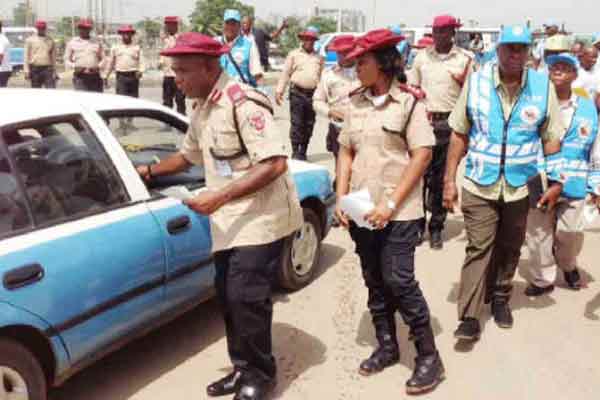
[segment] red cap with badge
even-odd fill
[[[378,29],[369,32],[356,40],[355,49],[349,54],[347,58],[350,59],[358,58],[366,53],[387,48],[394,47],[401,41],[405,40],[405,36],[394,34],[390,29]]]
[[[81,19],[80,21],[79,19],[78,25],[77,23],[78,28],[87,29],[92,29],[93,25],[93,22],[89,19]]]
[[[433,28],[443,28],[447,27],[458,28],[462,27],[462,25],[459,20],[454,17],[450,15],[442,15],[440,16],[436,16],[434,19],[433,24]]]
[[[352,35],[340,35],[335,38],[328,47],[329,52],[330,51],[344,53],[348,53],[354,49],[356,44],[356,38]]]
[[[132,33],[132,34],[136,33],[136,31],[133,26],[129,25],[123,25],[118,29],[118,33],[121,34]]]
[[[434,45],[434,41],[432,37],[426,36],[422,38],[413,46],[411,46],[417,49],[423,49]]]
[[[41,29],[45,29],[47,28],[47,24],[46,21],[42,20],[37,20],[35,23],[35,28]]]
[[[179,18],[176,16],[166,16],[164,19],[164,24],[173,23],[177,24],[179,22]]]
[[[223,44],[209,36],[194,32],[187,32],[178,36],[174,47],[164,50],[160,53],[162,56],[173,57],[189,55],[204,55],[217,57],[229,52],[229,47]]]

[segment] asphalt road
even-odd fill
[[[482,339],[473,346],[458,345],[451,334],[456,326],[457,285],[466,242],[461,216],[450,216],[445,234],[446,244],[443,251],[434,251],[425,246],[418,249],[416,260],[417,275],[430,306],[437,342],[447,370],[447,380],[424,399],[506,400],[568,399],[587,400],[598,399],[600,388],[600,285],[595,279],[600,255],[600,226],[587,232],[581,262],[588,288],[576,293],[559,286],[552,294],[536,299],[529,299],[522,294],[526,284],[519,275],[512,302],[516,324],[512,330],[502,330],[486,318]],[[289,400],[342,400],[404,398],[404,383],[410,376],[415,354],[412,343],[407,340],[408,330],[398,318],[402,356],[401,363],[374,377],[366,378],[356,373],[360,361],[371,353],[375,344],[370,318],[366,308],[366,293],[352,243],[344,230],[334,229],[324,242],[318,278],[301,292],[277,295],[273,328],[274,350],[279,364],[278,385],[273,398]],[[212,300],[145,337],[136,341],[74,377],[62,387],[51,392],[52,400],[206,399],[205,385],[229,372],[223,324],[216,305]],[[332,168],[334,163],[325,150],[326,122],[319,119],[309,151],[309,159]],[[287,136],[289,125],[287,108],[279,108],[276,114],[282,135]],[[147,88],[142,90],[142,97],[160,100],[160,89]],[[528,263],[528,254],[523,250],[522,265]]]

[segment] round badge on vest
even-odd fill
[[[541,114],[541,110],[537,107],[532,105],[524,108],[521,112],[521,119],[531,125],[534,125],[539,119]]]
[[[582,139],[587,140],[592,130],[592,125],[591,121],[585,119],[580,122],[578,132],[579,135]]]

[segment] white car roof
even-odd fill
[[[147,109],[161,111],[187,121],[186,118],[167,108],[155,102],[118,95],[66,90],[24,89],[5,89],[0,89],[0,126],[32,120],[70,114],[80,114],[86,110],[99,112],[100,111],[135,109]]]

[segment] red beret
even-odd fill
[[[414,48],[421,49],[434,45],[434,41],[432,37],[427,36],[420,39],[419,40],[415,45],[413,45]]]
[[[458,21],[455,17],[448,15],[442,15],[434,18],[433,27],[434,28],[442,28],[447,27],[460,28],[462,25],[459,20]]]
[[[175,46],[171,48],[163,50],[160,54],[164,56],[171,56],[171,57],[187,55],[205,55],[218,57],[228,52],[230,48],[209,36],[194,32],[186,32],[177,37]]]
[[[339,35],[333,40],[331,42],[328,47],[328,51],[347,53],[345,52],[349,52],[355,48],[355,44],[356,40],[353,35]]]
[[[356,40],[356,47],[347,57],[351,59],[359,57],[369,52],[396,46],[401,41],[405,40],[405,36],[394,34],[390,29],[378,29],[369,32]]]
[[[42,20],[37,20],[34,27],[42,29],[47,28],[47,24],[46,21]]]
[[[136,33],[136,30],[130,25],[124,25],[120,27],[119,28],[117,32],[120,34],[123,33]]]
[[[179,22],[179,18],[176,16],[167,16],[164,18],[164,22],[165,24],[170,23],[177,23]]]
[[[78,28],[82,28],[91,29],[93,26],[93,22],[89,19],[80,19],[78,23]]]

